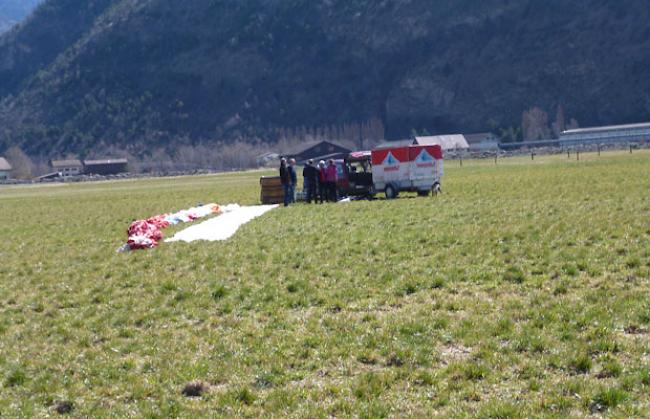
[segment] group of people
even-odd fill
[[[336,165],[333,159],[330,159],[327,164],[322,160],[315,167],[313,160],[309,159],[305,164],[303,171],[304,188],[306,196],[306,202],[322,203],[326,201],[337,202],[337,183],[338,177]],[[284,193],[284,206],[287,206],[295,202],[295,189],[297,184],[296,159],[290,159],[282,158],[279,171]]]

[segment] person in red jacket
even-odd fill
[[[330,201],[335,202],[337,201],[337,169],[333,159],[328,160],[328,165],[326,169],[326,179],[328,191],[329,199]]]

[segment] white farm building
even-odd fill
[[[562,132],[560,139],[561,146],[566,147],[587,144],[631,143],[650,142],[650,123],[640,123],[636,124],[573,129]]]

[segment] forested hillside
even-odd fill
[[[48,155],[69,151],[80,152],[108,143],[136,151],[187,143],[258,139],[270,141],[307,132],[340,133],[343,126],[380,125],[390,139],[408,135],[413,131],[436,133],[493,130],[497,132],[521,125],[523,112],[536,106],[553,116],[561,104],[567,119],[575,118],[583,125],[632,122],[650,119],[650,27],[650,10],[644,0],[584,0],[576,3],[563,0],[459,0],[451,2],[432,2],[424,0],[242,0],[195,0],[189,3],[170,0],[48,0],[27,23],[0,38],[0,149],[17,144],[30,153]]]

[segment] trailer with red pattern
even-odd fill
[[[398,196],[399,192],[404,191],[416,192],[424,197],[432,191],[437,192],[440,188],[440,183],[443,172],[443,157],[442,148],[438,145],[425,146],[415,145],[408,146],[383,148],[372,150],[371,154],[373,185],[376,192],[384,192],[389,200]]]

